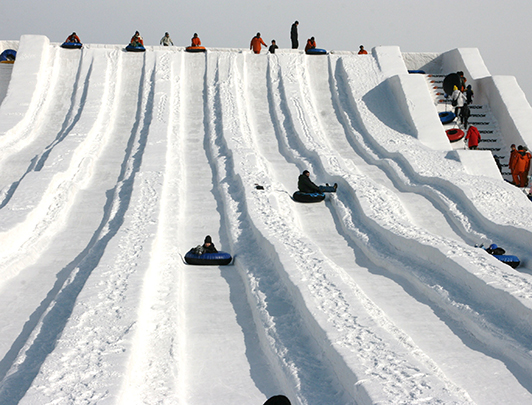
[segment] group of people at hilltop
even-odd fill
[[[267,47],[267,45],[262,38],[259,31],[252,39],[250,44],[250,48],[255,54],[259,54],[262,50],[262,46]],[[299,49],[299,38],[298,31],[299,21],[295,21],[292,25],[290,30],[291,48],[294,49]],[[316,49],[317,47],[316,41],[314,36],[306,40],[305,51],[306,52],[312,49]],[[274,54],[275,50],[279,48],[277,45],[275,40],[272,40],[269,48],[268,49],[269,53]],[[360,46],[358,54],[367,54],[367,52],[362,44]]]
[[[261,51],[263,46],[267,48],[267,45],[262,38],[259,31],[252,39],[250,44],[250,48],[255,54],[259,54]],[[299,22],[295,21],[291,26],[290,35],[292,49],[299,49],[298,28]],[[144,42],[138,30],[136,31],[130,41],[130,45],[136,47],[144,46]],[[174,44],[168,32],[166,32],[160,41],[160,45],[167,46],[174,45]],[[305,48],[305,52],[311,49],[316,49],[316,42],[315,37],[311,37],[307,41]],[[199,38],[197,33],[195,33],[191,40],[191,46],[196,47],[201,45],[201,41]],[[67,39],[66,42],[70,42],[81,43],[79,38],[74,31]],[[275,50],[279,48],[275,40],[272,40],[268,49],[269,53],[274,54]],[[360,45],[358,53],[359,55],[368,54],[363,45]]]

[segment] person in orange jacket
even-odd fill
[[[530,167],[530,163],[532,159],[532,155],[528,150],[526,146],[523,147],[523,148],[525,152],[525,156],[526,162],[525,169],[523,177],[524,178],[522,187],[525,187],[529,185],[528,182],[528,178]]]
[[[261,35],[259,31],[252,39],[250,45],[250,49],[252,49],[255,54],[260,54],[262,47],[262,45],[267,46],[266,44],[261,37]]]
[[[130,44],[133,46],[144,46],[143,40],[138,31],[136,31],[134,35],[131,39]]]
[[[518,148],[518,151],[516,159],[514,163],[514,172],[513,176],[514,184],[519,187],[526,187],[527,183],[527,177],[528,171],[530,167],[530,161],[532,156],[521,144]]]
[[[360,45],[360,48],[358,54],[360,55],[364,54],[368,54],[369,53],[365,50],[363,45]]]
[[[468,140],[468,145],[469,149],[473,150],[477,149],[479,141],[481,138],[480,134],[478,130],[475,126],[470,126],[467,132],[465,139]]]
[[[77,35],[76,32],[74,32],[69,36],[68,36],[65,42],[70,43],[81,43],[80,39]]]
[[[191,46],[196,46],[194,47],[201,46],[201,42],[200,38],[199,38],[197,33],[194,33],[194,34],[191,40]]]
[[[305,52],[306,52],[310,49],[314,49],[316,48],[316,44],[315,39],[316,38],[312,37],[311,38],[307,40],[307,43],[305,47]]]

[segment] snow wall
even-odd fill
[[[452,148],[439,119],[438,113],[430,97],[427,86],[426,80],[422,76],[409,74],[401,53],[399,47],[377,47],[372,50],[373,54],[385,76],[388,76],[387,82],[390,87],[399,107],[403,113],[406,120],[409,123],[417,137],[423,144],[437,150],[451,150]]]
[[[18,103],[4,103],[0,117],[0,135],[4,135],[8,131],[16,131],[17,125],[21,123],[23,119],[31,119],[32,115],[31,112],[34,102],[38,101],[39,80],[43,75],[40,74],[48,55],[50,43],[48,37],[37,35],[25,35],[21,37],[16,61],[13,65],[9,86],[7,90],[6,98],[10,98],[10,88],[16,88],[18,93],[11,96],[16,98]]]

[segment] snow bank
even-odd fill
[[[424,77],[417,75],[396,75],[387,80],[397,101],[397,104],[402,111],[407,121],[411,126],[416,137],[425,145],[437,150],[451,150],[452,148],[441,123],[435,106],[430,97]]]
[[[25,35],[21,37],[19,50],[17,53],[16,63],[14,64],[10,82],[6,97],[0,108],[0,135],[5,134],[9,129],[13,130],[16,124],[20,122],[27,114],[31,107],[32,102],[37,99],[35,96],[39,90],[38,84],[41,72],[49,50],[49,40],[46,36]]]
[[[466,173],[473,175],[486,176],[498,180],[503,180],[501,173],[496,164],[491,151],[477,150],[472,151],[468,150],[455,150],[459,158],[465,169]]]
[[[396,100],[396,104],[401,110],[417,139],[425,145],[437,150],[451,150],[452,148],[445,133],[438,116],[438,113],[428,91],[426,80],[421,76],[408,74],[405,63],[398,47],[377,47],[373,49],[373,53],[384,75],[388,77],[388,83]]]
[[[376,59],[379,66],[381,70],[385,76],[390,77],[399,74],[408,74],[406,66],[403,60],[401,52],[399,47],[393,46],[388,46],[386,47],[380,46],[372,49],[372,54]]]

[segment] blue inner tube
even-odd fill
[[[79,49],[83,46],[82,45],[81,43],[73,42],[64,42],[61,46],[62,48],[69,49]]]
[[[496,258],[502,262],[512,267],[512,268],[516,268],[519,266],[520,262],[519,258],[513,255],[494,255],[492,256]]]
[[[296,191],[293,195],[293,199],[298,202],[307,203],[319,202],[324,200],[325,198],[325,194],[323,193],[305,193],[300,191]]]
[[[141,46],[134,46],[130,44],[125,47],[126,51],[131,52],[143,52],[146,50],[145,47]]]
[[[441,119],[442,124],[446,124],[452,122],[456,117],[454,113],[455,112],[449,111],[445,111],[447,112],[443,112],[439,113],[440,121]]]
[[[11,49],[6,49],[8,50],[4,50],[0,55],[0,62],[11,62],[15,61],[17,52],[15,50]]]
[[[193,253],[191,249],[184,257],[186,263],[193,265],[227,265],[232,261],[232,256],[228,253],[224,252],[210,253],[205,253],[200,255]]]
[[[306,54],[313,55],[323,55],[327,54],[327,51],[324,49],[314,48],[306,51]]]

